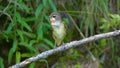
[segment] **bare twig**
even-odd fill
[[[82,37],[85,38],[85,37],[79,28],[74,20],[70,15],[70,14],[67,13],[71,20],[73,24]]]
[[[5,12],[8,8],[10,5],[12,0],[10,0],[8,4],[4,9],[3,12]]]
[[[19,3],[16,2],[12,0],[9,0],[9,2],[7,6],[2,10],[0,10],[0,14],[1,12],[0,16],[3,14],[7,16],[8,16],[11,21],[12,23],[13,21],[13,20],[10,14],[9,15],[6,11],[9,7],[11,3],[12,3],[18,6],[22,9]]]
[[[13,21],[13,20],[11,16],[7,13],[2,11],[0,11],[0,13],[4,14],[4,15],[8,16],[11,21],[12,23]]]
[[[1,12],[0,17],[3,13],[4,14],[10,18],[11,22],[13,22],[13,20],[9,14],[7,13],[6,12],[6,11],[10,5],[12,0],[10,0],[7,6],[2,10],[0,10],[0,14]]]
[[[15,1],[11,1],[11,3],[15,4],[17,6],[21,9],[23,9],[19,3]]]
[[[51,55],[55,53],[64,51],[71,48],[85,44],[93,41],[99,40],[105,38],[111,37],[115,36],[120,35],[120,30],[117,30],[112,32],[101,34],[100,34],[86,38],[83,39],[78,41],[73,41],[69,43],[67,43],[64,45],[58,47],[54,49],[43,52],[42,53],[37,55],[38,56],[34,56],[23,61],[8,68],[18,68],[23,67],[28,64],[35,61],[45,58],[46,58]]]

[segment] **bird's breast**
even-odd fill
[[[58,38],[63,38],[65,36],[66,32],[66,31],[65,27],[63,23],[61,23],[59,27],[53,27],[53,34]]]

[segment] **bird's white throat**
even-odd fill
[[[51,23],[52,26],[55,27],[59,27],[60,25],[60,21],[56,21],[55,23]]]

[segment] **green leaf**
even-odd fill
[[[31,27],[24,21],[24,18],[21,18],[20,14],[18,13],[16,13],[16,16],[19,23],[28,30],[31,31],[32,31]]]
[[[18,21],[21,21],[22,20],[20,14],[21,13],[16,12],[16,14],[15,14]]]
[[[106,43],[106,39],[102,39],[101,41],[100,39],[100,44],[102,49],[104,49],[106,46],[105,47]]]
[[[63,18],[63,20],[65,23],[65,24],[69,25],[70,23],[69,24],[69,19],[67,18]]]
[[[34,62],[30,64],[29,68],[35,68],[35,62]]]
[[[24,21],[20,21],[21,25],[22,25],[27,29],[32,32],[32,30],[30,26]]]
[[[43,8],[43,4],[40,4],[37,8],[35,12],[35,16],[37,19],[40,13]]]
[[[4,60],[1,56],[0,59],[0,68],[4,68],[4,65],[3,60]]]
[[[20,30],[17,30],[17,33],[20,37],[23,42],[24,40],[24,36],[22,35],[24,35],[30,38],[35,38],[37,36],[33,33],[32,33]]]
[[[48,0],[49,4],[50,2],[50,7],[55,11],[57,11],[57,9],[52,1],[53,0]]]
[[[8,61],[9,65],[12,59],[13,55],[15,52],[17,48],[17,45],[18,43],[16,39],[14,39],[12,47],[9,52],[8,57]]]
[[[37,55],[38,51],[32,46],[28,46],[30,45],[26,42],[20,42],[19,44],[23,46],[28,49],[29,49],[29,51],[33,52],[31,53],[36,53]]]
[[[120,15],[116,14],[109,14],[110,16],[111,17],[115,19],[120,19]]]
[[[0,10],[4,10],[2,9],[6,8],[1,5],[0,6]]]
[[[41,59],[40,62],[44,62],[48,63],[49,62],[45,59]]]
[[[46,50],[50,50],[50,49],[46,44],[42,43],[38,45],[40,46],[46,49]]]
[[[18,42],[17,39],[14,39],[13,43],[13,47],[11,48],[13,48],[13,52],[15,52],[16,51]]]
[[[20,3],[24,1],[20,0],[14,0],[15,2],[19,2]]]
[[[46,15],[44,16],[48,23],[50,23],[50,19],[48,15],[44,14]]]
[[[22,19],[26,22],[31,22],[32,21],[33,22],[37,19],[34,17],[26,17],[28,18],[24,18]]]
[[[20,41],[24,41],[24,39],[23,32],[20,30],[16,30],[17,33],[20,37]]]
[[[23,53],[22,55],[21,53],[21,57],[30,57],[34,55],[30,53]]]
[[[101,42],[101,44],[105,46],[106,44],[106,39],[103,39],[99,42]]]
[[[35,38],[37,36],[33,33],[27,32],[26,31],[22,31],[24,35],[25,35],[31,38]]]
[[[39,40],[42,40],[43,38],[43,33],[42,29],[40,30],[41,29],[39,29],[38,33],[39,31],[38,36]]]
[[[19,5],[28,13],[30,12],[30,10],[27,5],[26,6],[23,2]]]
[[[11,22],[13,23],[8,24],[10,25],[8,26],[6,31],[9,32],[11,31],[15,24],[16,23]]]
[[[49,0],[43,0],[43,4],[45,8],[46,6],[46,5],[48,1]]]
[[[49,46],[53,48],[54,46],[54,44],[52,43],[53,42],[47,39],[44,39],[44,42],[48,44]]]
[[[30,40],[30,42],[29,46],[32,46],[35,42],[36,44],[36,40]]]
[[[16,52],[16,63],[19,63],[21,59],[21,53],[20,52]]]
[[[43,29],[42,28],[43,24],[42,23],[38,23],[40,24],[37,26],[37,36],[38,34],[37,40],[42,40],[43,38]]]
[[[45,62],[47,66],[46,68],[49,68],[49,65],[47,60],[45,59],[41,59],[40,62]]]
[[[13,36],[14,36],[12,31],[8,32],[6,31],[4,31],[0,33],[0,39],[6,39],[6,41],[10,41],[8,40],[13,38]]]
[[[81,66],[80,62],[77,62],[76,66],[75,64],[75,68],[81,68]]]
[[[103,19],[102,17],[101,22],[105,23],[109,22],[104,18]]]

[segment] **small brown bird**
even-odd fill
[[[54,12],[52,13],[51,13],[49,17],[50,17],[50,19],[53,31],[53,38],[55,41],[55,45],[59,46],[62,42],[62,41],[64,38],[66,34],[66,26],[64,22],[62,20],[61,16],[59,12]]]

